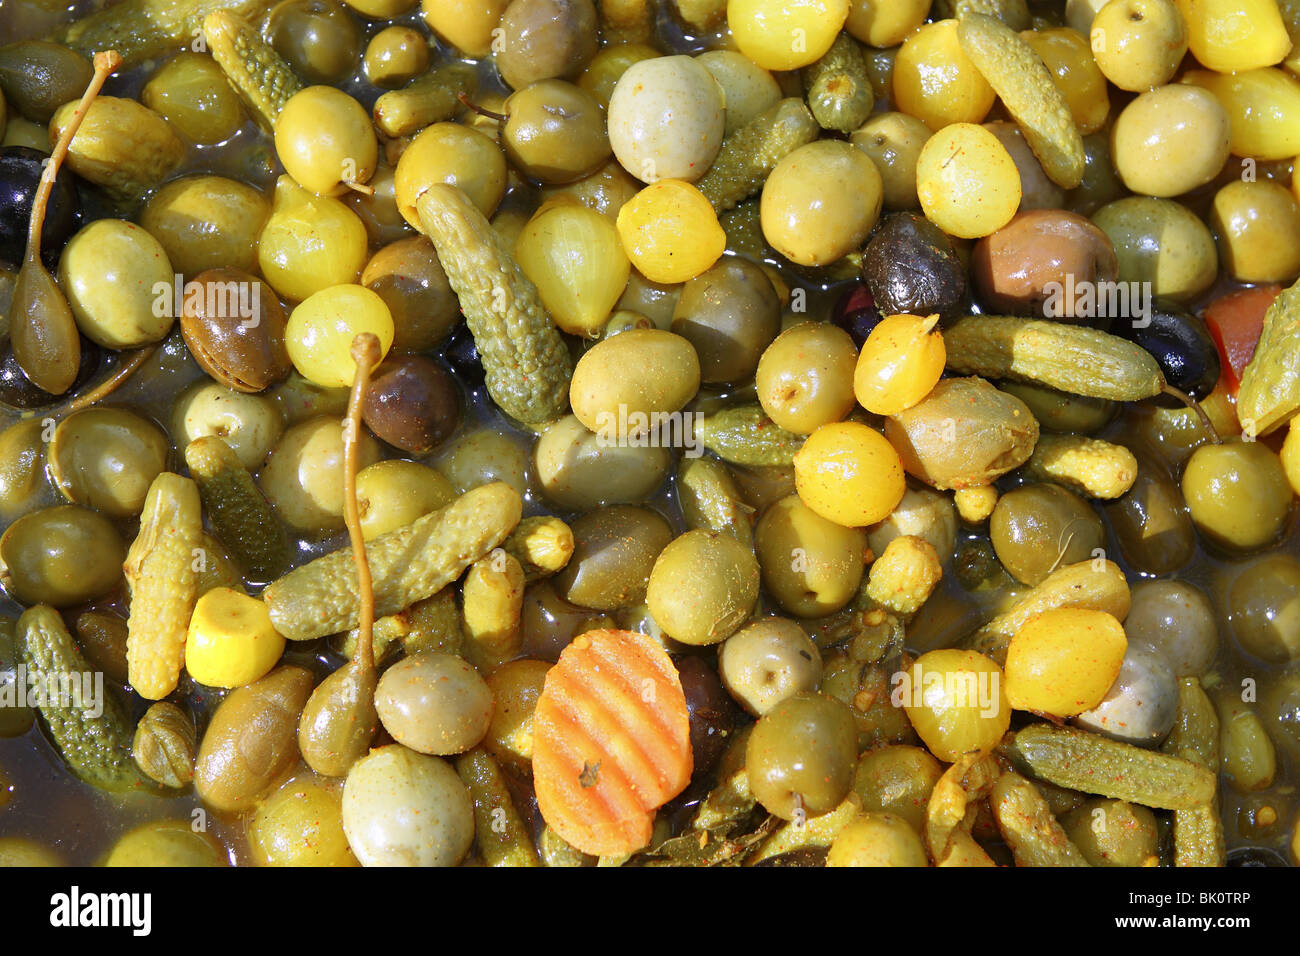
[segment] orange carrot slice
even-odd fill
[[[661,647],[642,634],[618,630],[594,630],[578,636],[563,650],[556,665],[548,671],[534,712],[533,777],[541,815],[557,835],[584,853],[603,856],[625,855],[645,847],[650,840],[656,809],[681,792],[689,781],[693,766],[686,701],[676,668]]]

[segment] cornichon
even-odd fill
[[[466,568],[501,544],[521,519],[522,501],[517,491],[501,481],[471,489],[449,505],[365,544],[372,580],[376,615],[391,615],[431,595],[457,579]],[[360,602],[354,558],[351,548],[344,548],[298,567],[270,585],[263,594],[276,630],[290,640],[307,640],[347,631],[359,624]]]
[[[304,86],[292,69],[245,19],[230,10],[217,10],[202,19],[202,29],[209,45],[211,55],[262,125],[273,130],[280,111],[288,100]]]
[[[1089,327],[1049,321],[1000,316],[966,316],[943,332],[948,368],[961,373],[1041,384],[1068,393],[1118,401],[1137,401],[1159,395],[1166,384],[1158,363],[1149,353],[1132,342]]]
[[[136,789],[153,789],[139,771],[131,756],[133,730],[120,703],[104,685],[101,674],[95,674],[65,627],[58,611],[44,605],[35,605],[18,618],[17,634],[30,688],[40,695],[37,707],[58,750],[78,778],[101,789],[118,792]]]
[[[995,781],[989,796],[989,805],[1003,838],[1011,850],[1017,866],[1046,867],[1084,867],[1089,865],[1056,818],[1046,800],[1033,783],[1013,771],[1005,771]]]
[[[1020,599],[1009,609],[984,625],[963,642],[963,646],[984,654],[1002,665],[1011,638],[1028,619],[1051,609],[1066,607],[1106,611],[1121,621],[1127,616],[1131,601],[1131,594],[1123,571],[1109,559],[1099,562],[1090,559],[1057,569]]]
[[[1216,793],[1216,778],[1212,772],[1191,761],[1148,750],[1077,729],[1035,723],[1019,731],[1004,750],[1019,770],[1061,786],[1159,809],[1179,810],[1210,806]]]
[[[565,342],[542,305],[535,285],[526,277],[509,252],[505,241],[461,190],[445,183],[434,183],[418,198],[417,207],[421,225],[435,246],[438,257],[457,296],[480,355],[488,393],[505,413],[527,424],[543,423],[562,416],[568,408],[568,389],[573,370],[571,357]]]
[[[1195,676],[1179,680],[1179,714],[1173,729],[1161,746],[1162,752],[1194,762],[1213,771],[1219,766],[1219,719],[1213,704]],[[1176,867],[1220,867],[1226,863],[1226,849],[1222,823],[1217,805],[1173,811],[1174,861]]]
[[[1009,28],[1018,31],[1030,28],[1032,21],[1026,0],[936,0],[933,10],[934,19],[949,18],[959,18],[973,14],[983,14],[994,18],[1006,24]]]
[[[290,559],[289,547],[281,524],[270,505],[228,444],[218,436],[204,436],[193,441],[185,449],[186,464],[198,485],[204,507],[218,535],[239,562],[259,581],[266,581],[283,572]]]
[[[729,463],[749,466],[791,465],[796,453],[802,445],[804,438],[781,428],[772,421],[758,404],[747,404],[727,408],[698,421],[695,427],[695,435],[707,448]]]
[[[273,4],[268,0],[123,0],[78,19],[56,31],[51,38],[89,57],[95,52],[112,49],[117,51],[127,65],[176,51],[191,45],[199,36],[205,17],[216,11],[226,11],[254,21]]]
[[[787,98],[778,102],[725,139],[713,164],[697,185],[718,213],[726,212],[760,191],[768,176],[780,160],[797,148],[813,141],[819,133],[818,123],[803,101],[795,98]]]
[[[1041,58],[1014,30],[995,18],[978,13],[968,13],[959,20],[957,30],[960,47],[992,87],[1018,125],[1049,178],[1062,188],[1073,189],[1082,182],[1085,166],[1085,155],[1082,137],[1064,97]]]
[[[399,650],[409,655],[426,651],[462,655],[463,641],[462,615],[456,599],[453,587],[444,587],[439,592],[395,614],[378,617],[373,623],[373,650],[376,661],[382,662],[389,654]],[[330,642],[333,648],[340,655],[351,659],[355,652],[358,629],[354,628]]]
[[[198,595],[197,554],[202,538],[202,513],[198,488],[192,480],[166,471],[158,475],[148,490],[140,520],[140,531],[128,550],[123,569],[130,593],[127,650],[129,682],[141,696],[154,701],[169,695],[178,685],[189,621]]]
[[[725,532],[735,537],[749,548],[753,546],[752,508],[746,504],[725,465],[713,459],[683,457],[677,474],[676,489],[685,520],[689,528]]]
[[[437,68],[413,80],[404,88],[384,93],[377,99],[373,108],[374,125],[384,134],[392,139],[410,135],[434,123],[450,119],[461,105],[457,94],[474,95],[476,87],[476,74],[472,66],[456,61]]]
[[[1243,373],[1237,399],[1237,414],[1244,428],[1258,434],[1266,434],[1288,421],[1300,408],[1300,280],[1278,295],[1265,313],[1262,331],[1255,350]]]
[[[874,105],[874,94],[861,48],[848,33],[841,33],[826,54],[804,70],[803,76],[808,107],[819,125],[824,129],[847,133],[855,131],[863,125],[871,115]]]
[[[539,867],[540,863],[531,833],[514,805],[497,762],[479,747],[455,758],[455,768],[473,801],[475,821],[475,843],[486,864],[495,867]]]

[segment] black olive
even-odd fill
[[[1221,368],[1219,352],[1205,325],[1204,321],[1180,310],[1158,305],[1151,310],[1149,324],[1143,316],[1135,319],[1116,318],[1110,330],[1112,334],[1128,339],[1148,351],[1156,360],[1169,384],[1199,401],[1209,395],[1219,380]],[[1157,403],[1172,406],[1180,404],[1177,399],[1163,395]]]
[[[879,226],[864,250],[863,275],[881,314],[947,315],[958,309],[966,293],[966,270],[951,241],[945,233],[922,216],[909,212],[899,212],[891,215]]]
[[[31,210],[46,156],[37,150],[27,147],[11,146],[0,150],[0,259],[16,266],[20,264],[25,254]],[[56,178],[47,208],[42,234],[42,258],[48,268],[53,268],[63,247],[76,229],[80,201],[74,175],[64,169]]]
[[[97,345],[81,337],[80,366],[73,384],[65,395],[54,396],[39,388],[28,379],[18,364],[10,347],[6,345],[0,355],[0,404],[21,409],[34,409],[44,407],[65,400],[79,390],[98,370],[101,359],[101,350]]]
[[[484,372],[476,344],[466,325],[462,322],[456,326],[443,346],[443,356],[468,390],[476,389],[484,383]]]
[[[676,663],[688,710],[690,742],[694,758],[694,773],[707,772],[721,756],[731,738],[730,734],[736,724],[737,714],[735,705],[714,671],[702,658],[690,656],[681,659]]]
[[[1226,865],[1230,867],[1285,867],[1290,866],[1277,851],[1261,847],[1247,847],[1234,850],[1228,853]]]
[[[881,314],[869,289],[863,284],[856,284],[838,300],[832,314],[834,323],[849,333],[856,347],[860,349],[881,318]]]

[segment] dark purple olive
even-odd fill
[[[467,326],[461,321],[454,329],[444,345],[442,355],[467,389],[476,389],[484,384],[484,374],[477,346]]]
[[[0,404],[25,410],[45,407],[66,399],[83,387],[99,368],[102,355],[99,346],[82,337],[79,369],[73,384],[64,395],[56,396],[44,391],[30,381],[19,366],[11,348],[6,345],[0,355]]]
[[[0,150],[0,258],[15,266],[21,263],[25,253],[32,204],[42,171],[45,154],[28,147],[11,146]],[[48,206],[42,232],[42,257],[48,268],[53,268],[63,247],[76,229],[79,198],[73,174],[64,169],[55,181]]]
[[[714,671],[702,658],[692,656],[681,659],[676,663],[688,710],[690,742],[694,759],[694,773],[708,772],[720,757],[731,739],[730,735],[735,726],[737,715],[736,707]]]
[[[966,293],[966,270],[949,237],[924,217],[912,212],[897,212],[884,219],[865,248],[863,258],[863,275],[881,314],[948,315],[959,307]]]
[[[1227,855],[1226,866],[1231,867],[1285,867],[1289,866],[1285,859],[1276,851],[1268,848],[1260,847],[1244,847],[1230,851]]]
[[[837,303],[831,315],[834,323],[849,333],[856,347],[860,349],[881,318],[881,314],[869,289],[863,284],[855,284]]]
[[[365,398],[362,415],[365,424],[377,437],[395,447],[414,455],[426,454],[442,442],[454,431],[460,417],[460,397],[451,375],[433,360],[420,355],[398,355],[390,357],[376,369]]]
[[[1156,359],[1168,384],[1199,400],[1208,396],[1219,380],[1221,368],[1219,352],[1203,320],[1178,310],[1157,306],[1151,310],[1148,323],[1146,317],[1115,318],[1109,332],[1132,341],[1149,352]],[[1162,396],[1157,403],[1171,406],[1181,404],[1172,397]]]

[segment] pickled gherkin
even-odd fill
[[[538,424],[561,417],[568,408],[568,389],[574,368],[567,346],[542,304],[536,287],[512,258],[505,242],[461,189],[442,183],[434,183],[417,200],[420,222],[433,243],[451,286],[459,298],[462,311],[479,352],[489,394],[505,413],[526,424]]]
[[[697,186],[718,213],[726,212],[760,191],[769,174],[786,155],[816,139],[820,128],[808,108],[800,99],[788,98],[780,101],[725,139],[713,164]]]
[[[409,136],[434,123],[451,119],[460,107],[458,94],[475,95],[476,81],[473,68],[463,63],[453,62],[414,79],[403,88],[382,94],[375,102],[373,116],[376,128],[390,138]]]
[[[185,450],[186,462],[198,486],[206,512],[222,542],[228,547],[235,558],[258,580],[268,580],[284,571],[290,558],[287,541],[282,526],[269,503],[257,487],[253,479],[226,442],[214,436],[204,436],[190,443]]]
[[[1237,399],[1237,415],[1244,428],[1255,434],[1266,434],[1286,423],[1300,408],[1300,281],[1277,296],[1265,314],[1263,328],[1252,358],[1243,373]]]
[[[231,11],[219,10],[202,19],[202,28],[213,58],[226,74],[229,80],[263,126],[273,130],[280,111],[288,100],[303,88],[303,84],[290,67],[247,21]]]
[[[808,106],[817,122],[824,129],[847,133],[855,131],[870,118],[874,104],[874,95],[862,51],[856,41],[846,33],[841,33],[827,53],[815,63],[804,70],[804,78]]]
[[[200,34],[207,16],[219,10],[254,21],[274,4],[268,0],[123,0],[62,27],[51,38],[87,56],[102,50],[116,49],[127,66],[190,46]]]
[[[30,686],[40,689],[41,701],[37,706],[58,751],[78,778],[108,792],[151,788],[134,763],[131,753],[133,731],[120,702],[104,687],[102,679],[94,681],[94,673],[55,609],[39,604],[26,611],[18,620],[17,635]]]
[[[537,867],[541,865],[530,831],[513,803],[500,769],[495,759],[479,747],[456,758],[454,767],[473,799],[475,820],[475,841],[481,855],[488,866],[511,867]]]
[[[676,476],[676,490],[687,525],[691,528],[725,532],[735,537],[748,547],[753,547],[752,507],[745,504],[734,481],[723,463],[707,458],[684,458]]]
[[[797,452],[803,443],[804,437],[785,430],[776,425],[757,404],[728,408],[700,420],[696,426],[696,437],[711,451],[727,462],[749,466],[791,465]]]

